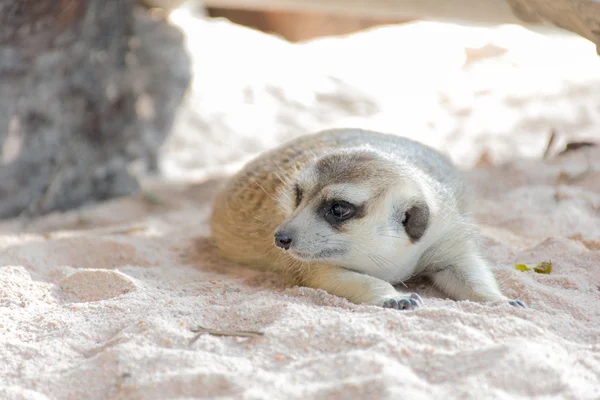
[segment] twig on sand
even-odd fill
[[[254,331],[239,331],[219,330],[201,327],[199,327],[190,330],[193,332],[198,334],[191,340],[190,344],[192,344],[199,339],[200,336],[205,333],[213,336],[236,337],[260,337],[264,335],[264,332]]]
[[[549,155],[556,138],[557,134],[556,135],[556,130],[552,129],[547,146],[545,151],[543,155],[543,159],[547,159]]]

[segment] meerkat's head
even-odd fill
[[[298,260],[330,262],[347,267],[367,261],[385,268],[386,260],[382,259],[393,247],[395,256],[416,246],[425,234],[430,223],[431,210],[423,190],[423,183],[416,170],[409,165],[402,165],[384,154],[368,148],[341,150],[322,156],[300,170],[279,195],[279,206],[287,217],[274,233],[274,243]]]

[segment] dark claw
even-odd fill
[[[509,304],[513,306],[518,307],[527,308],[527,307],[524,302],[523,302],[520,300],[513,300],[509,301]]]
[[[409,298],[393,298],[385,300],[381,307],[386,308],[390,308],[400,310],[411,310],[415,309],[419,307],[419,301],[412,296]]]

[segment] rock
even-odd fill
[[[132,1],[109,0],[98,2],[88,0],[68,1],[39,0],[35,8],[20,0],[7,0],[0,5],[0,109],[0,219],[25,213],[41,214],[56,210],[66,210],[93,201],[131,194],[138,189],[137,179],[129,171],[131,162],[139,159],[142,169],[152,169],[155,164],[154,154],[170,127],[175,110],[189,81],[188,59],[183,47],[181,34],[164,22],[154,21],[140,10],[135,10]]]

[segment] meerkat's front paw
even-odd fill
[[[420,307],[423,303],[421,298],[417,293],[413,293],[407,296],[401,296],[385,299],[382,304],[382,308],[390,308],[400,310],[412,310]]]
[[[509,303],[511,305],[517,307],[527,308],[526,304],[523,301],[515,299],[516,300],[510,300]]]

